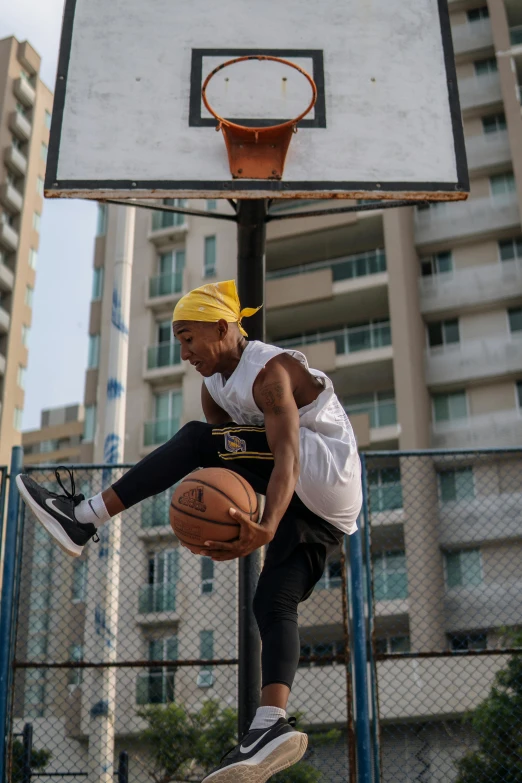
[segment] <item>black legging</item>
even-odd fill
[[[337,547],[342,538],[342,533],[312,513],[295,494],[268,548],[253,604],[253,608],[262,641],[262,687],[274,683],[284,683],[291,688],[299,660],[300,648],[297,607],[300,602],[307,599],[323,572],[327,554]],[[166,490],[198,467],[223,467],[237,472],[247,479],[258,493],[265,494],[274,461],[265,458],[271,454],[263,427],[242,427],[233,423],[218,427],[200,422],[189,422],[173,438],[149,454],[111,486],[125,507],[129,508],[142,500]]]

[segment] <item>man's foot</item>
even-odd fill
[[[85,544],[96,535],[96,527],[91,524],[81,524],[76,520],[74,509],[85,497],[81,494],[75,494],[75,485],[72,473],[68,468],[63,468],[69,472],[72,492],[68,492],[63,485],[57,468],[55,472],[58,483],[64,492],[63,496],[40,487],[28,474],[19,474],[15,479],[21,496],[38,520],[50,534],[63,551],[72,556],[77,557],[81,555]]]
[[[250,730],[240,744],[225,754],[218,768],[205,777],[201,783],[265,783],[272,775],[289,767],[296,763],[303,757],[308,745],[308,738],[306,734],[295,730],[295,718],[286,719],[281,717],[274,725],[267,729]]]

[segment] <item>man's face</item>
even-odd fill
[[[183,361],[189,361],[202,376],[209,377],[219,371],[225,350],[225,339],[227,330],[225,322],[208,323],[189,321],[175,321],[173,325],[173,332],[181,347],[181,357]]]

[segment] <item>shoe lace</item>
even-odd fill
[[[73,501],[75,507],[86,498],[81,492],[77,494],[73,472],[68,467],[61,465],[54,470],[57,482],[63,491],[64,494],[60,495],[56,493],[51,493],[56,497],[66,498]],[[71,491],[67,490],[67,489],[62,482],[59,471],[63,470],[68,473],[71,487]],[[92,539],[96,544],[101,540],[96,532],[92,537]]]

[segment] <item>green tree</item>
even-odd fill
[[[467,754],[457,762],[458,776],[456,783],[522,783],[522,653],[511,655],[505,668],[498,671],[488,697],[471,713],[465,719],[472,727],[477,736],[477,748]],[[508,634],[508,646],[522,647],[522,631]]]
[[[12,771],[10,779],[11,783],[21,783],[22,779],[23,765],[23,756],[24,750],[22,741],[15,738],[12,744]],[[52,755],[50,751],[32,749],[31,766],[32,771],[43,770],[47,765]]]
[[[138,714],[148,722],[139,739],[148,749],[147,769],[154,783],[171,783],[182,780],[199,780],[200,776],[208,773],[218,765],[224,753],[237,744],[237,712],[231,708],[221,708],[217,700],[207,700],[198,712],[190,713],[181,705],[173,703],[166,705],[150,705],[141,709]],[[273,777],[274,783],[317,783],[322,774],[305,760]],[[336,742],[340,736],[338,729],[312,735],[313,744],[317,746]],[[302,729],[302,715],[297,715],[297,727]]]

